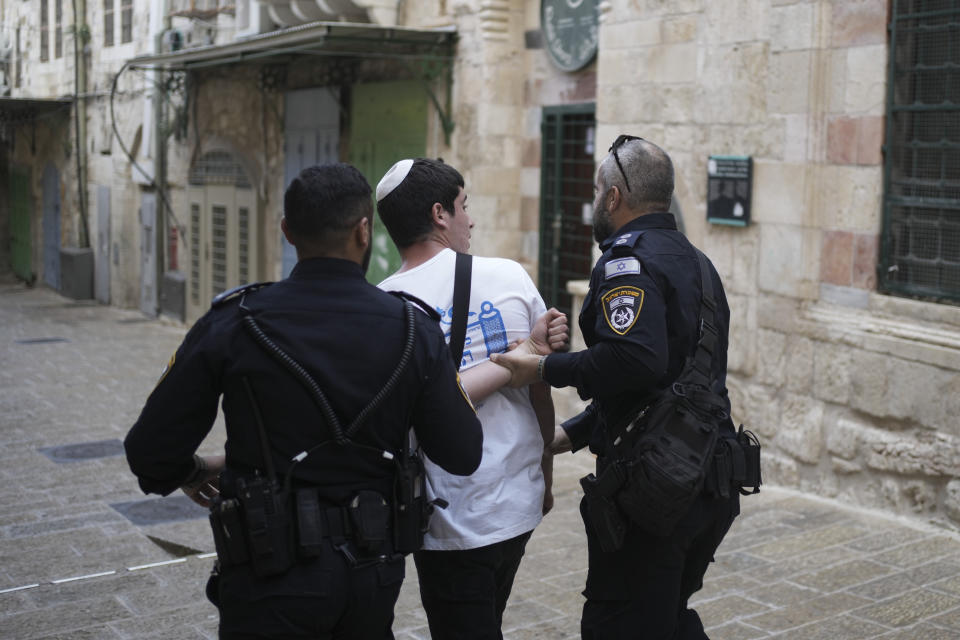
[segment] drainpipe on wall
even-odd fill
[[[155,161],[154,176],[157,192],[155,221],[156,283],[157,316],[161,313],[165,271],[167,262],[167,242],[169,235],[168,216],[164,202],[168,202],[166,193],[167,159],[166,116],[165,71],[153,71],[154,92],[153,96]],[[154,0],[150,24],[155,54],[162,53],[164,35],[171,25],[167,0]]]
[[[74,95],[75,141],[80,222],[78,243],[80,248],[89,248],[89,232],[87,216],[86,179],[87,172],[86,153],[86,86],[87,80],[86,75],[85,52],[89,39],[89,30],[86,20],[86,0],[73,0],[74,23],[75,89]]]

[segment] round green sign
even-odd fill
[[[597,51],[598,35],[598,0],[541,0],[541,28],[546,48],[552,61],[563,71],[576,71],[590,63]]]

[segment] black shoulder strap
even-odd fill
[[[708,389],[712,388],[713,377],[711,372],[713,356],[718,344],[719,333],[715,323],[716,302],[713,292],[712,278],[708,261],[704,254],[698,249],[694,248],[698,257],[702,291],[701,300],[699,336],[697,348],[693,356],[687,363],[680,377],[680,382],[700,385]]]
[[[392,290],[387,292],[388,293],[403,300],[409,301],[426,314],[435,322],[440,322],[441,318],[437,311],[425,301],[405,291]]]
[[[451,336],[449,346],[455,367],[459,370],[463,354],[471,286],[472,268],[472,255],[457,252],[456,263],[452,315]]]

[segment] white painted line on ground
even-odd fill
[[[126,568],[129,571],[135,571],[144,569],[186,562],[186,558],[177,558],[177,559],[152,563],[148,564],[131,567]]]
[[[51,580],[49,584],[61,584],[76,581],[117,574],[117,570],[111,570],[85,575]],[[188,556],[171,560],[151,563],[127,568],[127,571],[135,571],[162,566],[182,563],[187,561]],[[0,589],[0,594],[10,593],[39,587],[41,583],[34,583],[25,585],[3,589]],[[189,557],[193,557],[199,559],[205,559],[216,557],[215,551],[210,553],[198,554]]]
[[[75,581],[105,576],[114,574],[117,572],[114,570],[109,571],[73,577],[54,580],[51,581],[51,584],[60,584]]]
[[[0,594],[8,593],[23,590],[39,587],[39,583],[32,584],[26,585],[0,590]]]

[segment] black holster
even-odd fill
[[[626,475],[621,462],[617,459],[599,471],[599,478],[591,473],[580,480],[587,502],[587,512],[601,548],[605,552],[617,551],[623,546],[627,525],[614,498],[626,481]]]
[[[426,497],[426,475],[422,459],[416,455],[405,456],[402,461],[398,460],[395,479],[393,509],[393,536],[394,550],[398,553],[405,554],[417,551],[422,547],[424,535],[428,529],[430,519],[434,506]],[[445,507],[446,503],[438,500],[440,507]]]

